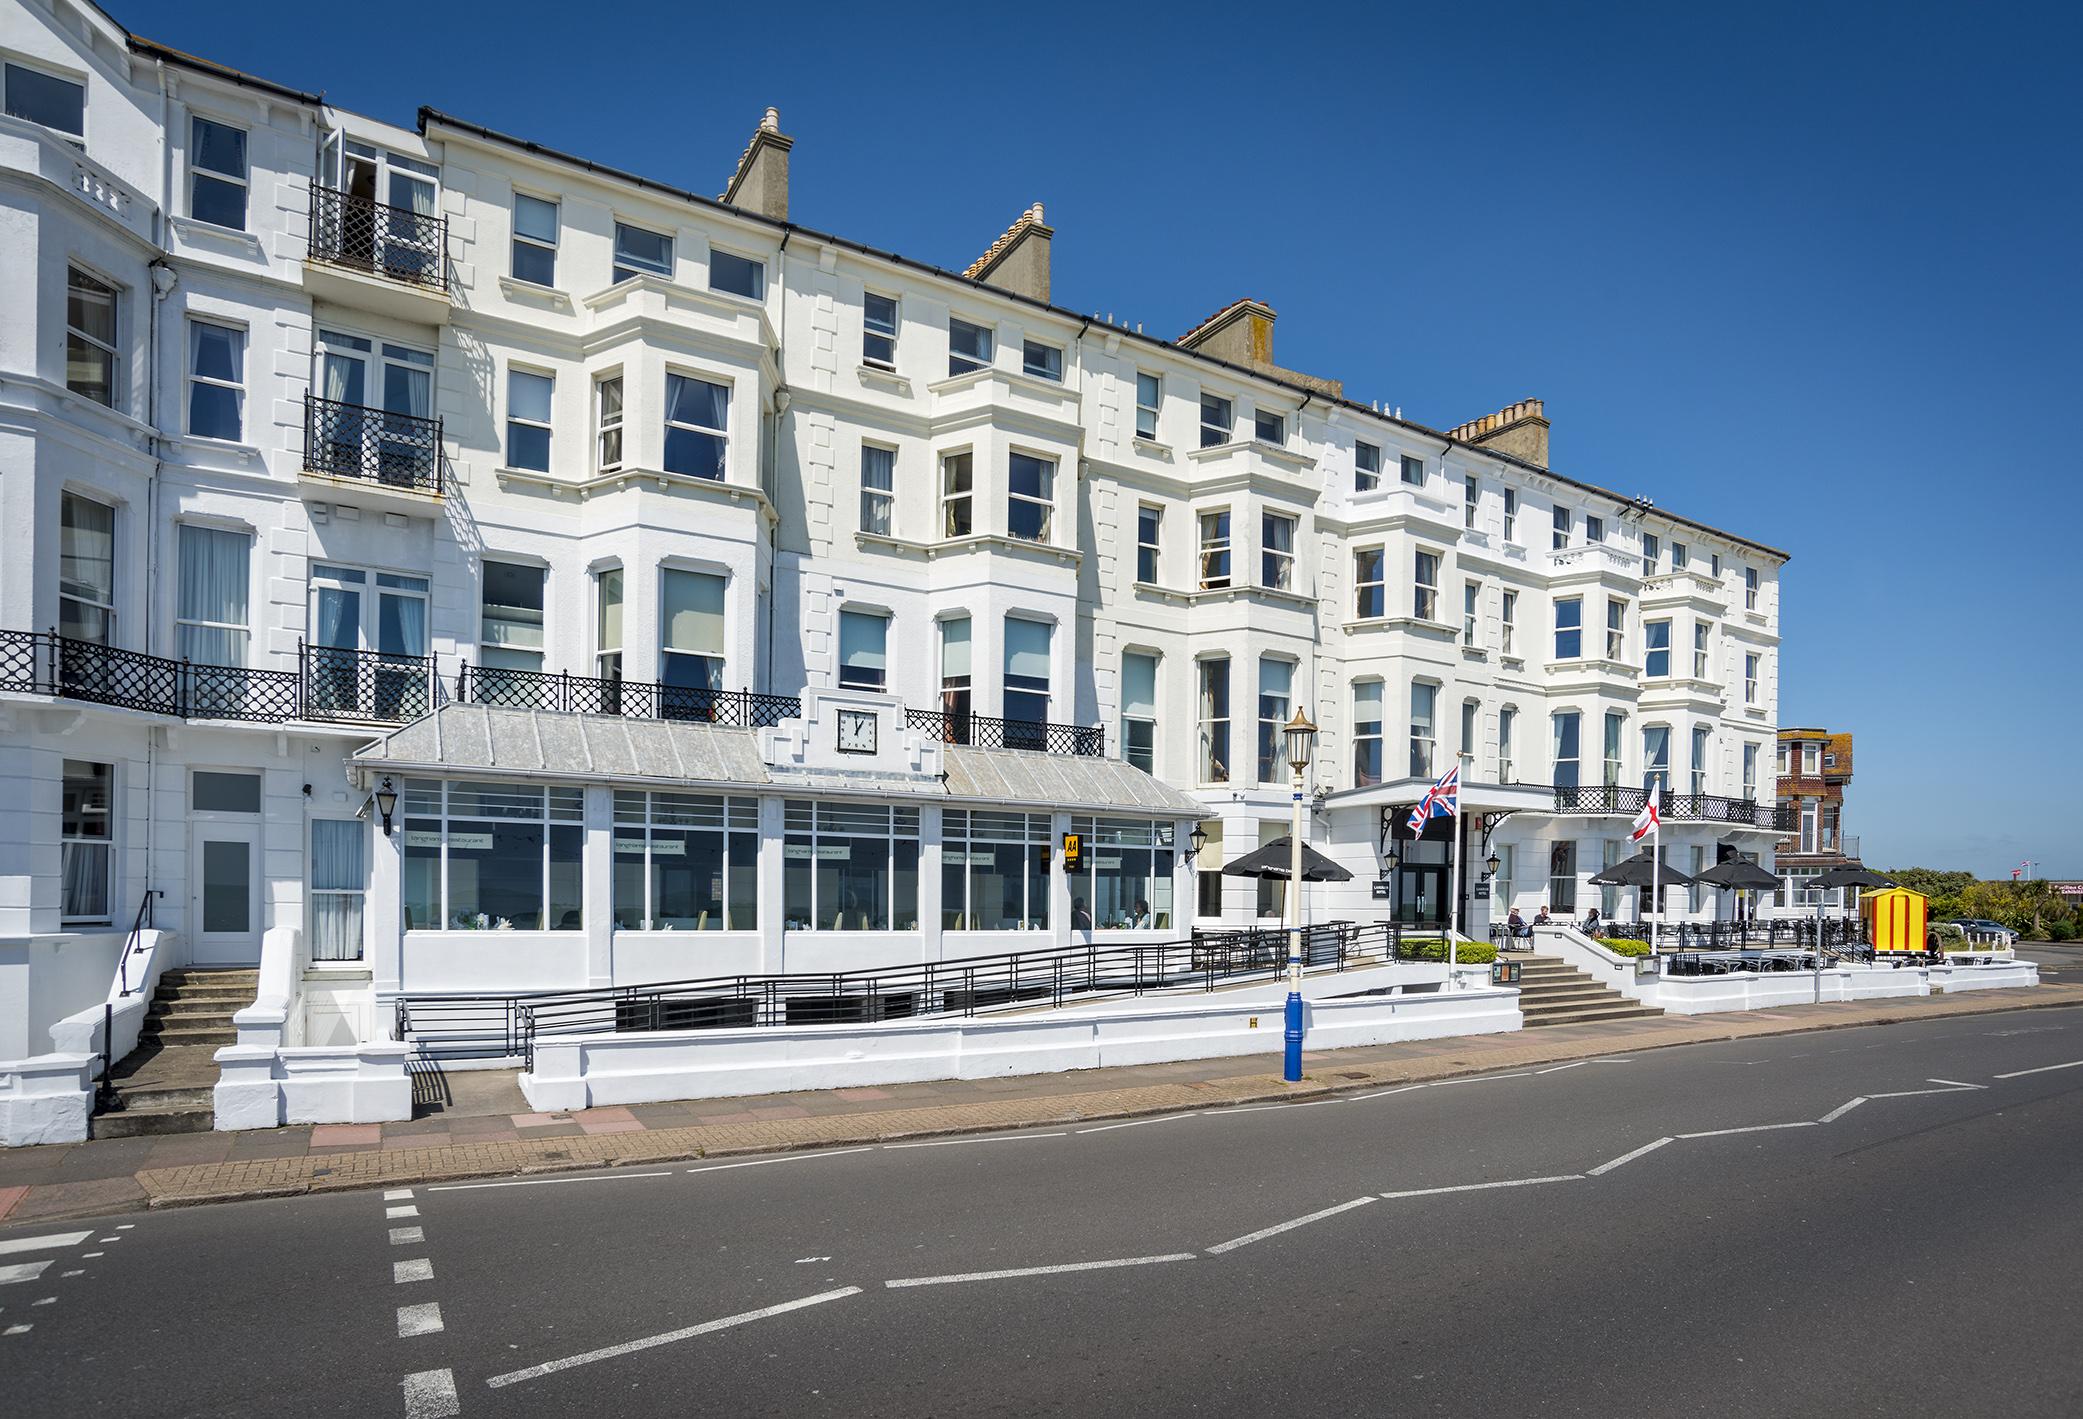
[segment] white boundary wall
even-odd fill
[[[404,1121],[411,1117],[411,1087],[405,1064],[409,1046],[388,1041],[318,1046],[302,1045],[304,1003],[299,990],[306,962],[301,930],[279,926],[264,933],[256,1001],[233,1016],[239,1042],[215,1052],[221,1075],[213,1094],[214,1128],[223,1132],[301,1123]]]
[[[537,1040],[534,1071],[520,1075],[521,1088],[536,1109],[561,1111],[592,1106],[960,1078],[984,1078],[1207,1058],[1280,1053],[1283,1047],[1282,987],[1243,994],[1016,1017],[587,1036]],[[1307,1048],[1328,1049],[1447,1036],[1504,1032],[1521,1028],[1516,990],[1487,988],[1346,996],[1305,1001]]]

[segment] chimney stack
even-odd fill
[[[777,108],[768,107],[745,150],[734,174],[720,200],[767,217],[786,221],[789,215],[789,154],[795,140],[780,131]]]
[[[994,287],[1045,302],[1051,299],[1050,255],[1053,229],[1046,225],[1043,205],[1039,201],[1026,210],[962,275]]]
[[[1544,415],[1543,400],[1526,398],[1498,412],[1469,422],[1449,431],[1449,438],[1478,445],[1492,445],[1498,450],[1545,469],[1549,458],[1549,422]]]
[[[1290,382],[1302,384],[1335,399],[1344,397],[1342,381],[1306,374],[1278,366],[1273,359],[1273,334],[1276,312],[1266,303],[1246,297],[1222,308],[1173,342],[1181,349],[1192,350]]]

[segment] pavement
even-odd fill
[[[1939,1009],[1893,1024],[1746,1034],[1680,1048],[1640,1048],[1277,1102],[809,1151],[135,1211],[92,1225],[0,1226],[0,1362],[9,1412],[39,1415],[381,1416],[992,1415],[1596,1415],[1605,1418],[1825,1414],[2070,1416],[2083,1411],[2083,1350],[2057,1340],[2078,1318],[2073,1258],[2083,1253],[2083,1005],[1998,1013]]]
[[[453,1071],[420,1081],[418,1116],[408,1122],[130,1138],[0,1151],[0,1224],[85,1218],[145,1208],[730,1156],[787,1149],[831,1147],[1291,1100],[1493,1070],[1570,1062],[1607,1053],[1883,1023],[2083,1003],[2083,971],[2071,971],[2065,982],[2041,987],[1689,1017],[1666,1016],[1304,1054],[1306,1080],[1293,1086],[1279,1079],[1277,1058],[1221,1059],[995,1079],[961,1080],[544,1113],[530,1111],[508,1071]]]

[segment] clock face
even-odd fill
[[[877,717],[873,712],[857,710],[840,710],[837,721],[837,747],[840,752],[870,754],[876,753]]]

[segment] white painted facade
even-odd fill
[[[1232,364],[974,280],[508,140],[429,111],[407,130],[141,44],[75,0],[0,7],[0,56],[43,121],[0,115],[0,631],[65,634],[172,662],[205,645],[294,699],[290,711],[250,724],[210,717],[212,704],[108,705],[36,679],[41,640],[0,663],[0,938],[0,1059],[49,1049],[48,1024],[97,1000],[144,894],[184,963],[256,964],[269,928],[323,934],[319,836],[362,843],[360,956],[308,964],[328,1002],[321,1046],[382,1034],[388,993],[420,988],[492,992],[755,971],[832,970],[1016,949],[1030,934],[946,925],[938,806],[921,815],[917,927],[801,932],[784,925],[784,791],[757,796],[759,930],[661,933],[612,927],[613,784],[590,787],[582,804],[584,905],[577,930],[407,931],[399,906],[404,836],[378,832],[354,753],[396,724],[308,714],[314,682],[299,647],[337,633],[341,572],[362,575],[356,645],[431,657],[441,699],[490,659],[560,673],[652,686],[704,655],[715,689],[798,697],[846,687],[885,707],[885,742],[925,751],[896,710],[941,707],[950,624],[966,621],[972,712],[1102,730],[1110,758],[1128,741],[1127,656],[1155,656],[1151,773],[1200,801],[1210,845],[1189,865],[1183,816],[1140,815],[1170,835],[1171,906],[1137,929],[1154,940],[1259,919],[1278,899],[1215,869],[1287,828],[1288,775],[1258,767],[1262,678],[1320,723],[1310,838],[1355,876],[1310,898],[1312,915],[1377,919],[1382,827],[1460,754],[1469,813],[1513,811],[1488,840],[1505,863],[1497,900],[1468,902],[1467,929],[1481,935],[1489,909],[1607,905],[1584,881],[1625,838],[1627,813],[1558,812],[1557,782],[1640,788],[1650,728],[1668,732],[1670,790],[1768,807],[1740,824],[1667,813],[1666,847],[1687,871],[1728,845],[1769,858],[1782,554],[1330,394],[1273,368]],[[375,270],[310,259],[341,242],[313,226],[313,188],[338,190],[348,144],[367,151],[379,199],[441,221],[441,279]],[[438,495],[383,476],[335,477],[306,441],[307,400],[333,398],[359,358],[360,405],[439,420]],[[104,404],[68,324],[70,272],[114,290],[114,392]],[[524,618],[486,614],[487,564],[539,584],[539,647]],[[680,572],[721,579],[721,616],[666,613]],[[1228,659],[1228,752],[1211,748],[1202,666]],[[1079,934],[1077,886],[1051,863],[1046,941]],[[196,571],[188,528],[230,534],[244,573]],[[841,620],[881,617],[884,647],[844,675]],[[225,215],[224,131],[243,132],[243,221]],[[981,367],[951,375],[951,321],[991,332]],[[1228,586],[1210,584],[1202,517],[1228,513]],[[889,359],[870,358],[870,300],[896,302]],[[617,276],[617,261],[658,252],[627,231],[671,238],[665,270]],[[970,502],[952,535],[945,469],[968,455]],[[1235,433],[1203,443],[1202,396],[1229,401]],[[1419,914],[1438,915],[1444,868],[1413,865],[1398,881],[1426,882]],[[619,457],[607,456],[602,382],[620,379]],[[1380,747],[1362,746],[1355,705],[1379,685]],[[1580,715],[1575,764],[1556,762],[1555,715]],[[80,88],[80,133],[48,122],[66,83]],[[1727,904],[1710,892],[1670,902],[1671,916],[1712,917]],[[1138,566],[1139,512],[1157,512],[1155,569]],[[1582,644],[1557,645],[1557,605],[1577,600]],[[1669,626],[1667,674],[1647,674],[1650,625]],[[1029,459],[1050,470],[1039,502],[1014,496]],[[1139,374],[1160,382],[1153,427],[1139,430]],[[1430,735],[1412,730],[1413,685],[1433,687]],[[1363,600],[1357,569],[1380,549],[1380,604]],[[889,452],[887,515],[862,479]],[[1289,561],[1268,540],[1268,517],[1293,519]],[[722,402],[685,398],[669,424],[668,391],[710,387]],[[99,658],[94,676],[172,673]],[[1378,485],[1360,487],[1360,446],[1378,450]],[[62,526],[107,508],[110,537]],[[1095,809],[1053,813],[1050,844]],[[375,690],[393,712],[427,691]],[[619,633],[601,603],[619,579]],[[1625,717],[1609,763],[1606,715]]]

